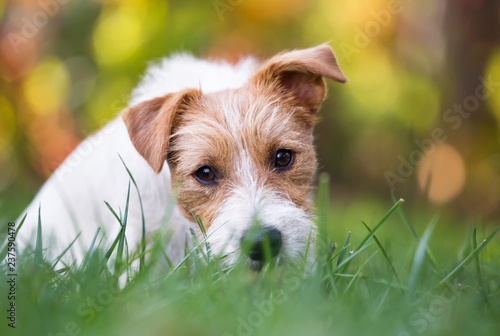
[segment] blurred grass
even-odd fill
[[[124,236],[119,234],[112,246],[100,246],[98,237],[89,249],[84,261],[56,268],[53,261],[36,252],[25,251],[18,260],[16,332],[23,335],[331,335],[472,335],[498,335],[500,330],[500,245],[494,229],[478,224],[468,232],[464,226],[444,222],[437,215],[427,218],[428,227],[423,233],[418,227],[410,229],[407,219],[421,220],[410,214],[406,214],[401,200],[377,209],[382,215],[373,216],[363,203],[353,205],[357,210],[355,215],[333,208],[326,192],[329,180],[323,176],[320,181],[317,203],[319,232],[326,243],[318,251],[317,260],[313,268],[266,266],[261,273],[252,272],[243,265],[227,268],[221,266],[219,257],[205,255],[202,248],[193,248],[182,263],[169,268],[165,263],[161,239],[154,239],[157,244],[151,249],[141,270],[131,267],[131,261],[140,259],[142,251],[128,251]],[[121,225],[126,226],[126,210],[122,216],[116,216]],[[7,282],[1,281],[0,294],[8,291]],[[4,320],[0,328],[2,335],[8,331]],[[4,263],[1,275],[7,274]]]

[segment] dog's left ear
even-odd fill
[[[266,62],[253,78],[254,83],[258,85],[271,86],[287,93],[291,93],[298,104],[312,113],[316,113],[325,97],[326,89],[322,76],[341,83],[348,81],[337,63],[336,58],[330,46],[323,44],[312,48],[292,51],[276,55]]]

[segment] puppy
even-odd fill
[[[57,256],[80,233],[79,237],[71,249],[74,258],[80,258],[89,247],[98,227],[102,227],[111,241],[117,234],[121,226],[106,205],[105,201],[117,212],[124,213],[130,178],[121,159],[126,164],[138,187],[142,200],[142,208],[133,184],[130,193],[126,237],[130,248],[136,247],[142,239],[142,213],[145,219],[147,235],[156,230],[166,221],[173,234],[166,252],[174,262],[182,258],[190,229],[200,230],[194,225],[196,215],[204,225],[212,253],[225,256],[224,261],[229,266],[242,259],[256,270],[263,266],[265,254],[263,240],[269,242],[271,256],[281,263],[299,262],[306,252],[310,232],[314,240],[313,208],[309,196],[317,166],[316,154],[313,145],[313,131],[318,111],[326,93],[323,77],[342,83],[346,81],[331,48],[325,44],[312,48],[281,53],[262,63],[250,57],[235,65],[200,60],[188,55],[177,55],[149,69],[141,84],[134,90],[130,104],[118,117],[99,132],[82,142],[45,184],[26,211],[27,217],[18,237],[21,245],[34,244],[36,235],[39,210],[47,256]]]

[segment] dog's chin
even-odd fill
[[[270,263],[264,261],[252,260],[250,257],[236,256],[232,253],[230,258],[228,254],[225,258],[222,258],[221,261],[222,265],[227,268],[240,267],[249,269],[252,271],[258,272],[262,271],[265,266]],[[276,263],[278,260],[273,260],[272,264]],[[282,266],[282,260],[278,263]]]
[[[239,264],[243,267],[250,269],[252,271],[258,272],[262,271],[265,267],[274,267],[276,266],[282,268],[286,268],[287,266],[292,261],[285,262],[286,258],[280,257],[276,257],[271,260],[273,261],[253,260],[248,257],[244,258],[240,258],[239,260]]]
[[[256,261],[249,259],[248,261],[248,265],[251,270],[253,271],[260,272],[263,268],[265,264],[265,262],[261,261]]]
[[[227,255],[223,258],[221,260],[222,265],[227,268],[232,268],[237,267],[248,268],[253,271],[260,272],[264,267],[266,263],[263,261],[259,261],[253,260],[247,257],[239,256],[236,257],[233,253],[231,256]]]
[[[256,261],[249,258],[245,259],[247,260],[242,261],[242,266],[247,268],[255,272],[261,272],[264,268],[266,266],[271,266],[276,264],[274,262],[270,263],[262,261]],[[280,262],[280,267],[284,266],[281,263]]]

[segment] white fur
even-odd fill
[[[169,93],[191,88],[199,88],[205,93],[215,92],[230,89],[238,88],[244,85],[248,80],[251,74],[256,70],[257,64],[257,60],[251,57],[244,59],[237,64],[233,66],[225,62],[212,62],[205,60],[198,59],[191,55],[187,54],[179,54],[170,58],[164,59],[159,63],[150,66],[147,71],[140,85],[133,91],[130,106]]]
[[[232,194],[227,198],[221,206],[217,216],[207,232],[208,239],[211,249],[216,255],[225,256],[224,261],[230,265],[236,262],[241,256],[241,238],[254,224],[277,229],[282,233],[282,245],[279,256],[280,261],[285,263],[293,261],[302,260],[308,244],[308,239],[311,235],[310,248],[314,247],[315,227],[309,215],[299,208],[284,194],[265,186],[265,180],[259,180],[255,174],[256,170],[247,152],[243,150],[240,154],[239,164],[236,168],[238,176],[238,184],[233,186]],[[308,258],[308,264],[312,262],[311,258]],[[309,253],[309,257],[314,254]]]
[[[81,235],[70,252],[81,260],[84,251],[88,250],[92,239],[99,226],[108,234],[107,244],[119,232],[119,224],[105,205],[105,200],[117,211],[124,211],[129,177],[118,155],[120,154],[137,182],[143,201],[147,232],[152,232],[159,227],[172,200],[170,181],[170,174],[166,164],[160,174],[156,174],[132,145],[122,118],[119,116],[104,128],[81,143],[48,180],[23,214],[27,213],[26,221],[18,236],[18,241],[22,248],[29,244],[34,245],[38,220],[38,209],[41,205],[41,216],[44,247],[46,246],[49,259],[57,256],[81,231]],[[240,87],[246,83],[256,67],[256,61],[250,57],[233,66],[227,63],[205,61],[183,54],[162,60],[159,64],[150,67],[142,81],[132,94],[131,105],[186,88],[201,88],[205,93]],[[168,222],[168,227],[173,229],[175,233],[169,246],[169,253],[174,262],[179,259],[183,250],[187,229],[193,225],[181,216],[178,208],[174,207],[173,215]],[[128,222],[126,233],[129,246],[134,249],[141,239],[142,234],[141,213],[137,194],[132,184]]]

